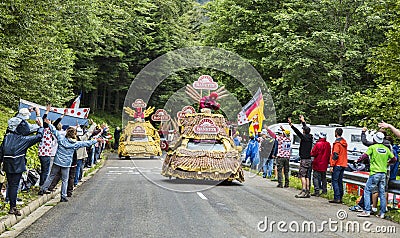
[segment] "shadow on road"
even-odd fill
[[[163,179],[162,182],[163,182],[171,184],[181,184],[200,185],[205,185],[214,186],[212,185],[221,186],[242,186],[242,184],[235,182],[228,182],[222,181],[204,180],[186,179],[182,179],[176,178],[174,179]]]

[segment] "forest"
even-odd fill
[[[266,83],[274,102],[278,121],[283,121],[287,117],[305,113],[308,121],[314,124],[340,123],[344,125],[371,126],[382,120],[399,126],[400,90],[397,84],[400,80],[400,0],[223,0],[201,1],[179,0],[41,0],[3,0],[0,6],[0,105],[16,109],[20,97],[43,104],[50,102],[57,106],[69,105],[74,98],[82,92],[83,96],[81,106],[89,106],[93,112],[104,112],[117,115],[121,113],[125,95],[133,79],[149,62],[172,50],[193,46],[213,46],[237,53],[256,68]],[[243,106],[252,96],[244,91],[242,85],[223,73],[205,69],[185,71],[172,76],[169,80],[158,87],[151,103],[158,108],[178,89],[197,78],[200,72],[210,74],[240,100]]]

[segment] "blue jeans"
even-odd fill
[[[74,185],[77,185],[79,181],[80,174],[83,161],[83,159],[79,159],[78,161],[77,159],[77,163],[75,176],[74,181]]]
[[[345,167],[338,166],[334,166],[333,168],[332,179],[332,185],[334,192],[334,200],[340,200],[341,202],[344,193],[343,190],[343,178]]]
[[[67,196],[67,190],[68,184],[69,172],[70,168],[68,167],[62,167],[58,165],[54,164],[53,165],[50,174],[44,184],[40,189],[42,191],[46,191],[49,187],[53,180],[56,176],[61,170],[61,178],[62,182],[61,191],[61,196],[62,198],[66,198]]]
[[[371,200],[372,190],[377,186],[379,191],[380,205],[380,214],[384,214],[386,210],[386,201],[385,192],[386,178],[386,174],[384,173],[377,173],[373,175],[370,175],[367,181],[364,192],[364,199],[365,209],[363,209],[367,212],[371,212]]]
[[[42,186],[46,180],[48,176],[50,168],[51,157],[49,156],[39,156],[41,166],[41,170],[40,177],[39,186]]]
[[[266,176],[270,177],[272,176],[273,166],[273,159],[267,159],[263,167],[263,171],[264,171],[263,175],[264,177]]]
[[[10,206],[10,208],[16,207],[16,205],[18,189],[22,175],[22,173],[6,173],[7,183],[7,194],[9,198]]]

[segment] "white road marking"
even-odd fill
[[[108,169],[118,169],[120,167],[105,167]]]
[[[204,200],[208,200],[208,199],[203,193],[199,192],[197,192],[197,194],[200,198]]]

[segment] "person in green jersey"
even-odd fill
[[[356,214],[360,217],[369,217],[371,212],[371,191],[377,187],[379,192],[380,202],[380,217],[383,218],[386,211],[386,206],[385,189],[387,168],[388,164],[396,160],[393,154],[390,149],[383,145],[384,135],[382,132],[379,132],[374,135],[373,139],[375,144],[371,145],[365,153],[359,158],[357,162],[370,158],[370,174],[365,186],[364,194],[365,204],[364,210],[362,213]]]

